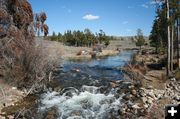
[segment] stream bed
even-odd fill
[[[88,61],[65,61],[59,69],[55,73],[56,77],[55,78],[58,82],[63,88],[59,91],[55,91],[49,90],[41,95],[40,97],[38,109],[38,114],[45,115],[43,118],[46,118],[53,115],[53,118],[62,119],[114,119],[119,118],[119,111],[122,105],[123,105],[123,101],[122,97],[125,94],[120,90],[123,86],[121,82],[124,78],[123,71],[120,69],[127,64],[132,60],[132,57],[135,52],[131,51],[123,51],[115,56],[110,56],[105,58],[99,59],[95,59]],[[49,112],[53,112],[53,114],[49,114]]]

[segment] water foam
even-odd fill
[[[73,90],[71,95],[63,95],[67,92],[64,92],[61,96],[59,92],[48,92],[42,95],[41,100],[41,104],[40,111],[45,111],[53,107],[56,107],[58,110],[59,115],[59,119],[107,119],[111,118],[112,115],[117,115],[118,111],[120,108],[120,102],[121,98],[116,99],[114,95],[115,94],[109,93],[108,95],[102,94],[95,90],[98,90],[98,87],[84,86],[83,87],[83,91],[76,93],[75,94]],[[92,88],[89,92],[90,87],[95,89],[92,91]]]

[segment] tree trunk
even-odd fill
[[[167,33],[168,37],[168,44],[167,57],[167,76],[171,75],[170,74],[170,52],[171,54],[170,50],[171,52],[170,47],[170,27],[168,23],[168,29],[167,27],[168,32],[167,30],[168,34]],[[166,0],[167,12],[167,19],[169,23],[169,2],[170,1]]]
[[[177,53],[178,65],[179,69],[180,68],[179,55],[179,50],[180,36],[180,19],[178,17],[177,22]]]
[[[156,54],[158,54],[158,46],[156,46]]]
[[[77,42],[76,40],[75,45],[77,47],[78,47]]]
[[[170,61],[171,59],[170,63],[171,69],[169,70],[173,71],[173,64],[174,50],[174,43],[173,45],[174,39],[174,24],[172,24],[172,28],[171,31],[172,29],[171,34],[171,55],[170,59],[171,57]]]

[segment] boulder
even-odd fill
[[[132,108],[135,109],[141,109],[141,106],[140,108],[139,103],[137,103],[133,105]]]
[[[136,90],[132,90],[131,93],[132,95],[136,96],[137,95],[137,91]]]
[[[147,103],[151,105],[152,104],[154,99],[150,97],[147,97]]]
[[[127,93],[129,94],[124,95],[123,98],[124,99],[127,101],[131,99],[133,96],[134,95]]]
[[[143,103],[146,103],[148,99],[145,97],[140,98],[142,99]]]
[[[154,99],[156,99],[155,94],[153,92],[149,92],[147,95]]]

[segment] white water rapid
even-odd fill
[[[99,93],[99,88],[94,86],[88,86],[84,85],[79,93],[77,90],[78,89],[71,88],[73,87],[62,90],[59,94],[59,92],[48,92],[42,95],[41,100],[41,104],[40,111],[44,111],[49,109],[53,107],[56,107],[58,112],[59,118],[57,119],[109,119],[113,116],[117,116],[118,114],[118,110],[120,109],[121,103],[120,104],[121,97],[120,97],[116,99],[114,95],[115,89],[114,89],[108,94],[107,95]]]

